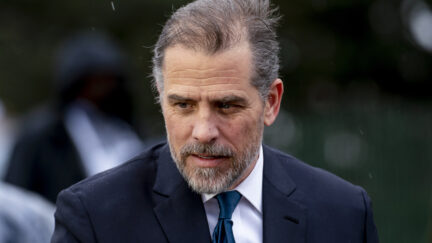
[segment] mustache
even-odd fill
[[[187,144],[182,147],[180,151],[180,155],[184,158],[192,154],[204,154],[208,156],[229,157],[231,157],[235,155],[235,154],[232,148],[228,146],[219,144],[210,144],[194,143],[190,143],[192,144]]]

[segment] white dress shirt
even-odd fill
[[[263,156],[262,145],[260,148],[259,157],[254,168],[248,177],[234,189],[238,191],[242,196],[242,197],[234,211],[232,216],[233,226],[233,232],[236,243],[262,243],[263,228],[262,215],[262,191],[263,169]],[[213,234],[214,229],[218,221],[219,211],[219,206],[214,194],[202,194],[202,200],[203,200],[207,218],[209,225],[210,233]]]

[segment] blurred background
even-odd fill
[[[297,157],[310,164],[324,168],[366,189],[373,201],[374,212],[381,242],[432,242],[432,2],[423,0],[300,0],[289,1],[275,0],[283,17],[278,31],[281,44],[281,76],[284,81],[285,91],[282,110],[275,125],[265,130],[265,142]],[[23,124],[29,114],[55,99],[57,95],[55,82],[56,52],[66,38],[79,31],[107,32],[128,58],[133,118],[130,122],[145,145],[164,138],[164,124],[150,84],[151,50],[166,19],[174,9],[184,5],[187,1],[162,0],[144,1],[93,0],[59,1],[2,0],[0,4],[0,176],[5,176],[12,147],[22,131]]]

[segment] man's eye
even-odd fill
[[[189,107],[188,103],[184,102],[180,102],[175,105],[178,106],[180,108],[185,109]]]
[[[220,109],[228,109],[232,108],[232,105],[227,103],[221,103],[218,105]]]

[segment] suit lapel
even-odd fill
[[[302,193],[296,190],[296,186],[287,174],[289,170],[281,157],[276,155],[270,148],[264,146],[264,167],[263,190],[263,239],[264,243],[279,242],[290,242],[295,243],[306,242],[306,208],[297,201],[302,197]]]
[[[154,209],[155,214],[165,233],[169,242],[175,243],[192,242],[210,242],[211,240],[206,216],[202,201],[201,196],[189,189],[187,184],[180,174],[171,158],[168,146],[165,146],[158,161],[158,167],[155,184],[153,188],[155,195],[156,205]]]

